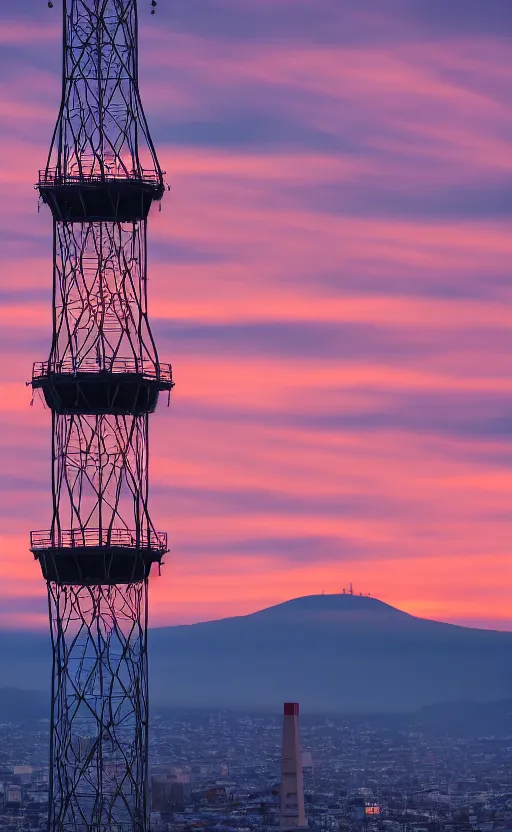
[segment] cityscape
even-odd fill
[[[471,732],[457,734],[444,728],[425,728],[383,717],[318,717],[300,713],[301,755],[306,819],[309,829],[357,832],[503,832],[512,828],[512,736],[484,736]],[[156,712],[152,715],[149,742],[151,798],[151,827],[162,832],[227,832],[231,830],[265,830],[280,825],[280,793],[283,717],[276,709],[275,715],[207,710]],[[48,720],[0,725],[1,828],[9,832],[29,832],[46,828],[48,789]]]

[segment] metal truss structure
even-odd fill
[[[161,392],[173,388],[171,366],[160,364],[148,318],[146,234],[149,208],[164,195],[163,177],[148,129],[138,91],[137,0],[63,0],[63,72],[62,101],[46,167],[40,173],[37,187],[42,201],[50,207],[53,218],[53,336],[48,360],[33,365],[32,387],[41,391],[52,414],[52,516],[50,529],[31,532],[31,548],[47,581],[53,654],[49,832],[143,832],[148,826],[147,777],[148,681],[147,670],[147,585],[152,564],[159,565],[167,547],[167,534],[155,531],[148,508],[148,424]]]

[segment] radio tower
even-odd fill
[[[138,89],[137,0],[63,0],[63,68],[62,101],[46,167],[39,175],[38,191],[53,216],[53,333],[48,361],[34,365],[32,387],[41,391],[52,414],[52,518],[49,530],[31,532],[31,548],[47,582],[53,658],[50,767],[49,832],[136,832],[143,832],[148,826],[147,770],[148,724],[147,611],[148,577],[153,564],[159,564],[168,547],[166,534],[155,531],[148,509],[148,415],[154,411],[160,391],[170,391],[173,385],[170,364],[160,365],[147,314],[146,235],[149,208],[164,195],[163,177],[146,123]]]

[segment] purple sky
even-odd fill
[[[141,87],[148,120],[172,191],[150,219],[150,311],[162,361],[172,360],[177,385],[169,411],[162,405],[152,420],[152,506],[157,528],[168,529],[172,548],[162,577],[152,579],[152,622],[190,621],[245,612],[301,594],[339,590],[348,583],[414,613],[463,623],[510,628],[512,463],[511,298],[512,129],[510,47],[512,3],[497,0],[160,0],[154,18],[147,0],[141,0]],[[47,209],[38,214],[34,182],[45,159],[60,97],[60,2],[50,11],[45,0],[23,0],[0,8],[0,239],[2,246],[1,320],[0,625],[39,626],[46,622],[45,586],[28,549],[28,530],[50,525],[50,415],[25,386],[33,361],[45,359],[50,345],[51,223]]]

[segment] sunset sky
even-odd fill
[[[162,361],[172,361],[176,383],[169,410],[163,400],[151,423],[152,512],[156,527],[169,532],[171,547],[162,576],[151,578],[151,623],[189,622],[248,612],[300,595],[339,591],[349,584],[414,614],[459,623],[512,630],[512,280],[512,66],[510,60],[511,0],[160,0],[153,18],[148,0],[140,0],[141,90],[150,126],[171,191],[149,222],[150,314]],[[46,627],[46,589],[28,546],[29,530],[50,526],[50,415],[26,385],[33,362],[48,357],[51,321],[51,217],[44,205],[39,215],[33,185],[47,152],[60,98],[60,0],[19,0],[0,7],[0,384],[0,626]]]

